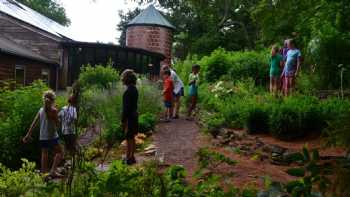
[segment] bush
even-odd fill
[[[273,106],[273,110],[270,117],[271,129],[272,134],[278,138],[286,140],[290,140],[301,137],[307,134],[314,132],[320,133],[326,126],[325,122],[325,118],[322,113],[319,103],[319,101],[316,97],[310,96],[295,95],[288,97],[284,98],[280,104]]]
[[[222,116],[218,115],[216,115],[207,120],[207,128],[209,133],[215,138],[219,133],[221,127],[225,126],[225,120]]]
[[[219,79],[223,77],[232,81],[236,81],[249,78],[253,78],[255,83],[261,85],[266,85],[268,77],[268,51],[258,52],[251,51],[237,52],[228,52],[223,49],[219,48],[213,52],[210,56],[203,57],[198,63],[202,66],[205,74],[205,79],[209,82],[214,82]]]
[[[108,88],[112,86],[115,83],[119,81],[119,75],[117,71],[113,67],[109,65],[105,66],[101,65],[95,65],[97,66],[93,67],[90,65],[86,65],[81,68],[81,71],[79,76],[79,80],[80,84],[83,88],[85,87],[96,86],[100,88]]]
[[[251,134],[259,133],[264,132],[268,132],[269,130],[269,115],[265,110],[258,108],[252,108],[248,113],[247,121],[246,125],[248,133]]]
[[[304,136],[304,131],[300,128],[301,122],[300,116],[299,114],[296,110],[289,106],[283,106],[283,105],[278,108],[280,109],[276,109],[272,112],[271,125],[271,131],[272,135],[280,139],[285,140],[290,140]]]
[[[147,133],[151,132],[154,128],[156,124],[157,118],[157,116],[151,113],[146,113],[139,116],[139,132],[147,134]]]
[[[35,163],[28,162],[27,160],[23,160],[22,167],[17,171],[12,171],[1,164],[0,165],[0,192],[1,196],[15,197],[18,196],[43,196],[50,195],[42,189],[45,185],[45,184],[41,176],[35,170]]]

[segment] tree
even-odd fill
[[[177,28],[174,38],[175,44],[175,55],[183,59],[189,54],[207,55],[215,49],[221,47],[227,50],[240,50],[253,48],[256,38],[256,30],[255,25],[251,19],[250,10],[258,0],[213,0],[209,1],[187,0],[158,0],[159,5],[168,11],[166,14],[171,23]],[[151,0],[132,0],[141,4],[152,2]]]
[[[65,26],[69,26],[71,21],[70,20],[66,15],[65,10],[56,0],[19,0],[17,1],[21,3],[42,14],[47,17]]]
[[[126,32],[128,23],[142,11],[138,8],[134,9],[136,10],[129,11],[126,13],[124,13],[121,9],[119,12],[120,21],[118,25],[117,26],[117,30],[121,32],[121,34],[119,38],[119,44],[122,46],[126,46]]]

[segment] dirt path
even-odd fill
[[[173,121],[169,123],[159,123],[153,136],[153,140],[156,147],[157,154],[160,155],[164,154],[164,164],[176,164],[184,166],[187,171],[190,177],[196,169],[197,162],[196,153],[201,146],[202,138],[203,136],[200,135],[199,128],[195,122],[196,121],[188,121],[184,119],[173,120]]]

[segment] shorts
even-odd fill
[[[280,70],[272,70],[271,68],[270,73],[270,77],[276,77],[277,78],[281,76],[281,74]]]
[[[65,143],[65,147],[67,150],[71,150],[71,151],[76,149],[76,135],[74,134],[65,134],[67,135],[63,135],[64,143]]]
[[[59,142],[58,138],[54,138],[56,139],[44,140],[40,140],[40,147],[43,148],[47,149],[48,148],[52,148],[57,145],[59,144]]]
[[[285,70],[283,74],[284,74],[285,77],[294,77],[295,76],[295,72],[297,71],[293,70],[287,71]]]
[[[176,98],[183,96],[184,96],[184,88],[181,88],[179,92],[177,93],[173,93],[173,96]]]
[[[137,117],[129,118],[127,120],[127,127],[125,133],[125,137],[127,140],[134,139],[135,136],[137,135],[139,127],[138,120],[138,115]]]
[[[194,96],[198,96],[198,87],[196,86],[190,86],[189,89],[189,95],[190,97]]]
[[[171,108],[172,106],[172,102],[170,101],[164,101],[164,104],[165,108]]]

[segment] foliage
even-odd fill
[[[206,55],[215,49],[220,46],[228,50],[239,50],[247,48],[253,48],[256,38],[255,29],[255,25],[252,21],[250,15],[250,9],[254,7],[256,1],[213,0],[209,5],[205,2],[192,0],[188,1],[178,0],[160,0],[159,5],[165,10],[167,10],[166,16],[173,25],[177,28],[174,36],[176,57],[184,59],[190,54]],[[138,0],[132,0],[141,3],[146,3],[150,1]]]
[[[222,128],[225,124],[225,120],[222,116],[218,115],[213,115],[215,116],[212,116],[208,119],[206,125],[207,123],[207,128],[209,133],[211,133],[214,138],[219,134],[220,128]]]
[[[253,78],[256,84],[264,85],[267,83],[268,69],[267,65],[268,63],[267,56],[268,58],[268,52],[256,52],[252,51],[236,52],[229,52],[219,48],[211,53],[211,55],[203,57],[198,63],[202,66],[205,73],[205,77],[209,82],[213,82],[223,77],[229,80],[236,81],[249,78]]]
[[[252,16],[259,26],[260,32],[261,42],[265,44],[270,44],[276,42],[280,42],[284,39],[289,38],[295,38],[298,43],[298,48],[303,49],[303,52],[307,57],[305,61],[316,66],[315,72],[318,74],[321,80],[319,85],[323,88],[338,88],[340,84],[338,64],[350,65],[350,61],[348,53],[350,47],[349,36],[350,25],[345,22],[349,20],[349,2],[346,0],[302,0],[294,1],[290,0],[284,1],[275,1],[261,0],[252,11]],[[349,80],[346,83],[349,88]],[[348,77],[350,73],[346,73]]]
[[[258,133],[265,132],[269,131],[269,114],[265,111],[259,108],[252,108],[248,113],[247,121],[246,125],[248,133],[253,134]]]
[[[149,113],[146,113],[139,116],[139,132],[143,133],[147,133],[153,130],[156,124],[157,118],[158,117],[153,114]]]
[[[334,174],[335,166],[330,163],[321,162],[319,153],[317,149],[309,151],[305,146],[300,153],[297,153],[299,156],[295,158],[301,158],[301,160],[299,159],[296,161],[302,166],[290,168],[286,171],[289,175],[296,177],[300,177],[297,179],[284,184],[277,182],[270,182],[268,191],[260,192],[260,196],[270,196],[288,194],[292,196],[327,196],[328,189],[331,183],[329,177],[329,176]]]
[[[134,9],[136,10],[129,10],[129,11],[125,13],[121,10],[119,10],[118,16],[119,14],[120,21],[117,25],[117,30],[122,33],[121,34],[119,38],[119,45],[122,46],[126,46],[126,32],[128,23],[133,19],[139,14],[140,14],[141,10],[138,8]]]
[[[69,18],[67,16],[64,7],[63,8],[57,0],[19,0],[17,1],[21,3],[44,15],[45,16],[65,26],[69,26],[71,22]]]
[[[109,88],[115,83],[119,80],[119,76],[118,72],[109,65],[105,66],[101,65],[97,65],[93,67],[90,65],[86,65],[81,68],[81,71],[79,76],[79,80],[80,84],[83,88],[85,87],[96,86],[99,88]]]
[[[277,137],[282,139],[289,140],[301,137],[312,132],[318,132],[322,131],[325,127],[325,118],[322,114],[318,99],[311,96],[307,96],[295,95],[295,96],[284,98],[282,103],[274,107],[270,118],[271,122],[271,131],[273,135]]]
[[[332,145],[339,146],[337,145],[343,146],[347,148],[348,152],[350,152],[350,143],[349,145],[350,137],[350,112],[346,112],[343,114],[338,115],[338,118],[334,118],[333,120],[329,121],[329,126],[326,131],[325,135],[328,136],[328,141],[330,145]]]
[[[199,169],[197,172],[197,175],[202,175],[203,170],[208,169],[212,172],[209,173],[212,173],[218,166],[222,164],[226,164],[232,166],[233,166],[238,162],[236,161],[231,159],[222,154],[215,151],[213,151],[208,148],[201,148],[197,153],[198,157]]]
[[[0,163],[15,168],[19,167],[21,162],[20,159],[24,157],[29,159],[38,161],[39,154],[38,143],[38,130],[35,130],[33,135],[34,143],[26,144],[22,144],[21,140],[25,135],[33,120],[36,114],[42,105],[42,93],[49,88],[43,83],[39,81],[29,86],[18,88],[14,90],[5,90],[0,93],[0,147],[1,151],[0,156]],[[62,108],[61,100],[63,100],[59,97],[56,99],[61,106],[57,106]]]
[[[27,160],[23,160],[22,167],[16,171],[12,171],[1,164],[0,165],[0,194],[6,196],[10,197],[23,196],[40,196],[46,194],[44,186],[46,186],[41,176],[35,170],[35,163],[29,162]]]

